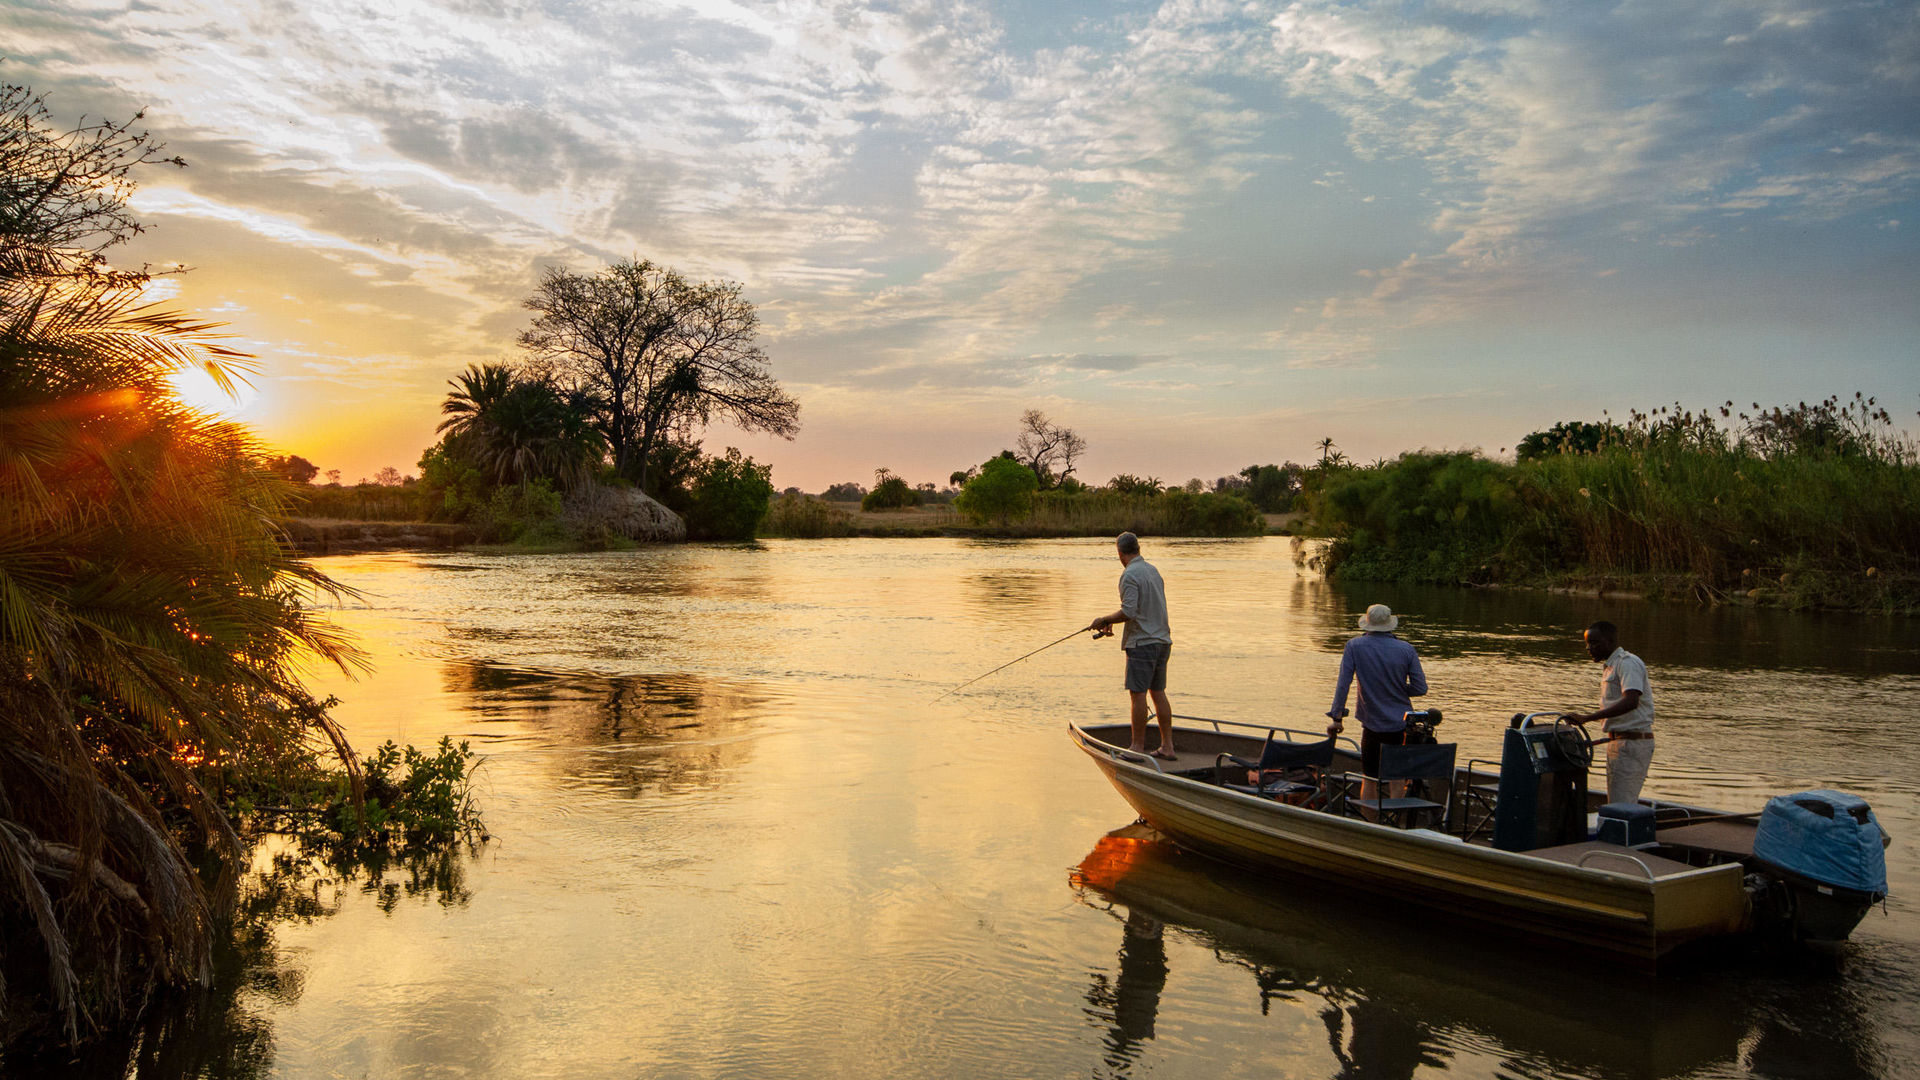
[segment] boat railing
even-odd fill
[[[1324,730],[1318,731],[1211,718],[1174,713],[1172,719],[1208,723],[1214,725],[1216,732],[1223,725],[1260,732],[1270,737],[1275,734],[1304,737],[1304,741],[1316,742],[1327,737]],[[1350,737],[1336,736],[1336,744],[1346,744],[1357,756],[1360,751],[1359,743]]]
[[[1583,853],[1575,865],[1583,869],[1591,860],[1608,858],[1626,861],[1640,870],[1649,882],[1655,881],[1656,876],[1652,868],[1642,860],[1626,852],[1596,850]]]
[[[1151,765],[1156,772],[1164,772],[1159,759],[1150,754],[1133,751],[1127,749],[1103,746],[1107,753],[1114,758],[1122,760],[1136,761]]]

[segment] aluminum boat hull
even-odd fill
[[[1685,944],[1749,930],[1750,915],[1741,866],[1730,864],[1651,873],[1626,851],[1582,865],[1472,844],[1426,830],[1407,830],[1252,796],[1172,773],[1070,724],[1071,737],[1145,821],[1184,847],[1254,869],[1311,876],[1534,937],[1562,941],[1650,966]],[[1219,739],[1217,732],[1192,731],[1190,740]]]

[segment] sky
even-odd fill
[[[1088,440],[1080,477],[1215,478],[1254,463],[1312,460],[1323,437],[1360,462],[1419,448],[1502,450],[1551,423],[1663,405],[1774,404],[1867,392],[1913,427],[1920,384],[1920,5],[1767,0],[1551,4],[1529,0],[1038,2],[312,0],[11,0],[0,12],[0,78],[44,92],[56,118],[145,116],[144,124],[190,167],[143,169],[133,206],[149,230],[114,260],[192,269],[157,281],[157,295],[224,323],[261,366],[239,416],[270,442],[354,481],[388,465],[414,473],[450,379],[468,364],[515,358],[526,298],[547,266],[587,272],[630,256],[741,285],[758,309],[774,374],[803,407],[796,440],[711,428],[707,449],[736,445],[807,491],[888,468],[914,482],[939,481],[1012,445],[1022,411],[1036,407]]]

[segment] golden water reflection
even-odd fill
[[[1123,802],[1064,738],[1065,722],[1123,716],[1118,648],[1079,636],[944,699],[943,692],[1113,610],[1118,566],[1105,540],[990,543],[935,539],[803,541],[557,556],[373,555],[322,560],[365,599],[329,612],[376,660],[370,678],[317,677],[354,742],[468,740],[484,757],[475,792],[493,840],[461,865],[459,903],[349,889],[325,918],[278,922],[261,981],[232,991],[257,1034],[234,1034],[235,1075],[900,1077],[1129,1075],[1330,1077],[1344,1075],[1638,1077],[1771,1075],[1810,1054],[1845,1075],[1920,1062],[1920,861],[1904,839],[1889,854],[1894,899],[1859,930],[1840,970],[1805,981],[1745,969],[1648,990],[1508,953],[1485,933],[1424,940],[1419,925],[1278,884],[1224,885],[1200,865],[1155,857],[1152,871],[1096,882],[1088,850],[1127,815]],[[1286,539],[1147,542],[1168,583],[1175,639],[1170,691],[1180,712],[1306,727],[1322,721],[1340,648],[1368,602],[1402,611],[1463,756],[1491,757],[1512,710],[1595,700],[1600,671],[1578,649],[1578,628],[1610,616],[1652,669],[1663,728],[1650,791],[1744,809],[1772,792],[1833,784],[1865,793],[1895,837],[1920,837],[1919,754],[1903,720],[1920,691],[1920,653],[1890,621],[1761,615],[1486,592],[1336,589],[1295,567]],[[1061,878],[1078,865],[1081,901]]]
[[[1281,1074],[1407,1080],[1424,1068],[1465,1067],[1496,1049],[1501,1076],[1578,1076],[1647,1080],[1744,1070],[1765,1076],[1823,1076],[1839,1080],[1891,1075],[1896,1058],[1880,1040],[1871,1018],[1832,970],[1806,970],[1790,960],[1716,958],[1713,971],[1653,978],[1592,968],[1548,946],[1463,937],[1406,909],[1368,912],[1304,889],[1275,889],[1273,883],[1188,855],[1136,824],[1101,837],[1069,877],[1081,900],[1119,923],[1119,950],[1111,971],[1094,971],[1087,999],[1108,1030],[1101,1063],[1111,1075],[1126,1075],[1153,1037],[1160,1003],[1181,989],[1169,979],[1168,954],[1180,947],[1208,953],[1264,1018],[1280,1011],[1316,1014],[1326,1030],[1317,1045],[1295,1047],[1299,1065],[1277,1069]],[[1791,1011],[1754,1004],[1786,990]],[[1729,967],[1745,976],[1738,983],[1725,980]],[[1276,1054],[1271,1039],[1258,1052]]]

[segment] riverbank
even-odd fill
[[[416,521],[366,521],[331,518],[293,518],[280,523],[295,550],[304,555],[324,555],[382,551],[445,551],[472,545],[478,540],[474,530],[467,525]]]
[[[481,547],[476,531],[469,525],[419,521],[366,521],[331,518],[294,518],[281,523],[295,549],[306,556],[388,551],[442,551]],[[944,504],[882,511],[861,511],[857,502],[828,504],[843,518],[844,527],[826,535],[843,537],[904,538],[954,537],[1055,539],[1113,535],[1115,531],[1038,524],[976,525]],[[1290,536],[1302,513],[1264,514],[1265,535]],[[551,544],[524,549],[547,552],[569,549]],[[510,552],[523,550],[513,546],[486,545],[487,550]]]
[[[1364,467],[1335,469],[1306,491],[1309,532],[1329,540],[1309,557],[1312,566],[1339,580],[1568,589],[1584,593],[1633,592],[1650,598],[1908,615],[1920,613],[1920,472],[1912,446],[1891,435],[1876,443],[1862,436],[1852,448],[1761,449],[1684,413],[1674,425],[1616,429],[1615,441],[1590,452],[1561,452],[1518,462],[1493,461],[1474,452],[1417,452]]]

